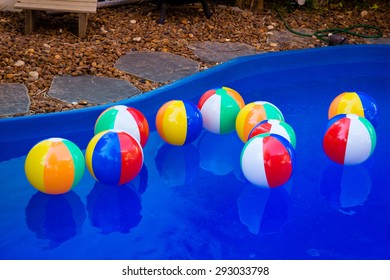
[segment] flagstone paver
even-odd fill
[[[383,38],[370,38],[366,39],[367,42],[371,44],[381,44],[390,45],[390,38],[385,38],[381,37]]]
[[[174,54],[163,52],[137,51],[133,52],[130,52],[124,55],[116,62],[115,67],[120,70],[138,77],[153,81],[162,83],[176,80],[195,73],[199,70],[199,64],[193,60]]]
[[[83,76],[55,76],[48,93],[52,97],[56,98],[69,103],[75,102],[86,101],[89,103],[100,104],[117,101],[128,98],[132,96],[140,93],[140,90],[127,81],[118,79],[85,75]]]
[[[255,50],[257,49],[244,43],[233,43],[229,42],[223,43],[205,41],[207,42],[197,42],[189,45],[188,47],[193,50],[196,56],[204,62],[209,63],[220,63],[241,56],[251,55],[260,53],[262,52]]]
[[[273,30],[270,34],[267,39],[268,43],[272,44],[272,43],[280,45],[288,44],[292,45],[297,44],[307,43],[309,39],[310,40],[313,40],[312,37],[308,36],[299,35],[291,32],[287,30],[277,31],[278,30]],[[309,35],[313,34],[314,31],[310,29],[306,28],[298,28],[296,31],[303,34]]]
[[[30,100],[27,88],[23,84],[11,83],[0,83],[0,117],[6,117],[16,115],[24,115],[29,113]]]

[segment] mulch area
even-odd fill
[[[89,105],[87,104],[68,104],[50,97],[47,92],[55,75],[92,75],[124,79],[130,82],[142,92],[149,91],[164,84],[141,79],[116,69],[113,65],[120,57],[130,51],[162,51],[180,55],[198,61],[202,70],[213,66],[213,64],[202,62],[188,46],[192,43],[208,41],[219,42],[237,42],[244,43],[266,52],[327,46],[326,42],[313,38],[308,38],[299,44],[286,42],[279,44],[270,43],[269,35],[276,30],[286,30],[285,26],[269,2],[265,0],[265,7],[263,11],[242,10],[234,7],[232,3],[221,1],[209,3],[213,14],[212,19],[206,19],[199,4],[170,7],[164,24],[156,24],[159,14],[154,2],[144,2],[114,7],[98,9],[98,13],[90,16],[86,39],[81,39],[77,37],[78,19],[76,14],[49,15],[42,14],[37,30],[31,35],[23,35],[24,25],[24,13],[0,11],[0,83],[22,83],[27,87],[31,101],[30,112],[34,114],[68,110]],[[366,3],[359,7],[353,6],[330,5],[317,10],[300,7],[300,8],[281,6],[281,12],[286,22],[294,29],[308,28],[312,30],[321,30],[331,28],[343,28],[358,24],[367,24],[381,29],[384,37],[390,37],[390,2],[386,0],[378,1],[360,1]],[[363,38],[349,35],[348,40],[350,44],[367,43]],[[367,30],[356,30],[365,33]]]

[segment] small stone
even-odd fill
[[[52,47],[48,44],[46,43],[44,43],[43,46],[44,47],[49,49],[50,48]]]
[[[14,77],[14,74],[8,73],[10,74],[6,74],[6,78],[11,79]]]
[[[230,9],[234,12],[239,12],[240,13],[244,11],[238,7],[233,7]]]
[[[133,41],[139,42],[143,39],[140,37],[135,37],[134,36]]]
[[[267,28],[269,30],[273,30],[275,28],[274,25],[268,25]]]
[[[14,66],[19,67],[26,65],[24,64],[26,63],[22,60],[17,60],[19,61],[15,62]]]
[[[130,20],[130,22],[131,24],[135,24],[137,21],[133,19],[134,20]]]
[[[368,14],[368,12],[364,10],[365,11],[362,11],[360,15],[363,17],[367,16]]]
[[[276,43],[270,43],[270,46],[273,47],[277,47],[279,45]]]
[[[104,28],[104,27],[103,25],[100,29],[101,33],[105,34],[109,32]]]
[[[35,51],[35,50],[31,48],[26,51],[29,53],[34,53]]]
[[[37,80],[39,77],[39,73],[36,71],[30,71],[28,75],[29,75],[29,77],[33,80]]]
[[[59,60],[60,58],[61,60],[61,56],[57,54],[56,56],[55,54],[55,59]]]
[[[266,32],[266,35],[269,36],[275,34],[272,32]]]

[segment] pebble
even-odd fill
[[[135,24],[137,21],[133,19],[134,20],[130,20],[130,22],[131,24]]]
[[[21,67],[25,65],[25,62],[22,60],[17,60],[14,65],[14,66],[19,67]]]
[[[267,28],[269,30],[273,30],[275,28],[274,25],[268,25]]]
[[[135,37],[134,36],[133,41],[139,42],[143,39],[140,37]]]
[[[39,73],[36,71],[30,71],[28,74],[31,79],[34,80],[38,80],[39,76]]]

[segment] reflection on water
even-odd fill
[[[198,147],[200,155],[200,165],[202,169],[209,171],[215,175],[222,176],[234,171],[237,178],[244,180],[242,174],[240,164],[240,157],[243,146],[243,144],[235,132],[223,135],[206,132],[199,137]]]
[[[148,171],[146,166],[145,163],[142,167],[140,172],[138,176],[134,178],[131,182],[131,185],[135,187],[135,189],[139,194],[143,194],[145,192],[148,185]]]
[[[356,213],[351,208],[356,206],[363,205],[367,199],[368,195],[370,194],[372,183],[371,178],[366,168],[362,165],[348,166],[344,166],[331,162],[330,161],[328,166],[324,171],[321,178],[321,184],[320,189],[321,193],[330,203],[334,208],[345,214],[350,215]]]
[[[88,193],[86,207],[89,219],[92,225],[100,229],[102,234],[109,234],[115,232],[126,233],[130,232],[130,230],[138,225],[142,218],[141,213],[141,198],[139,194],[136,190],[133,181],[123,186],[108,186],[98,182],[94,186],[89,194]]]
[[[260,188],[250,184],[249,183],[239,197],[238,202],[238,211],[241,223],[245,225],[251,233],[256,235],[260,233],[265,234],[280,232],[283,226],[288,221],[289,199],[289,195],[284,186],[282,187],[272,189],[266,188]]]
[[[164,143],[159,149],[157,154],[155,158],[155,164],[160,176],[167,185],[172,186],[183,186],[191,183],[198,173],[200,159],[198,151],[192,144],[188,144],[183,146],[175,146]]]
[[[35,233],[37,238],[42,239],[49,239],[50,241],[48,249],[56,248],[62,243],[74,237],[81,232],[82,226],[86,217],[84,206],[78,195],[77,195],[73,191],[60,195],[50,195],[39,192],[32,196],[28,204],[25,209],[26,223],[29,229]]]

